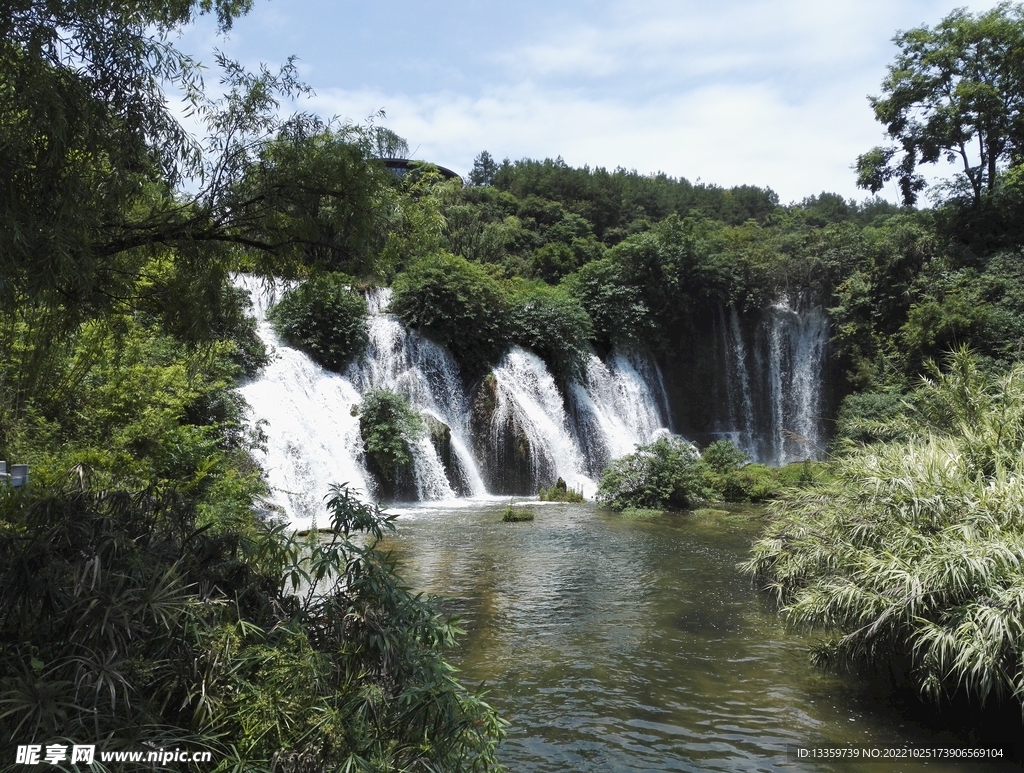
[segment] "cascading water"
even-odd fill
[[[616,352],[605,362],[592,353],[587,360],[584,384],[573,382],[570,387],[577,436],[587,461],[589,474],[597,478],[608,462],[632,452],[637,445],[652,442],[659,430],[666,430],[668,416],[667,399],[661,375],[653,361],[634,352]]]
[[[443,348],[404,328],[398,319],[386,312],[392,292],[386,288],[369,292],[367,297],[370,314],[367,324],[369,343],[364,357],[349,368],[347,374],[362,395],[373,389],[388,389],[404,396],[412,408],[428,419],[428,430],[437,431],[442,424],[450,431],[451,459],[448,471],[437,449],[428,436],[421,438],[414,448],[414,466],[418,499],[445,499],[461,495],[478,496],[486,492],[477,464],[470,450],[468,404],[458,367],[449,353]]]
[[[364,491],[368,490],[368,475],[359,460],[362,443],[357,419],[351,415],[351,406],[360,402],[360,395],[348,379],[322,368],[304,354],[281,343],[266,318],[267,310],[286,288],[281,282],[269,287],[252,277],[237,277],[236,285],[250,292],[253,300],[259,335],[273,355],[260,377],[240,387],[239,391],[252,410],[253,421],[266,436],[266,451],[255,453],[266,474],[271,491],[271,503],[282,512],[297,529],[311,528],[318,512],[323,512],[322,499],[332,483],[347,483]]]
[[[825,444],[821,430],[821,417],[823,402],[823,373],[829,329],[828,318],[820,306],[801,311],[787,300],[774,304],[769,311],[771,328],[770,342],[769,376],[772,394],[777,396],[777,410],[779,431],[774,438],[775,461],[779,464],[821,454]]]
[[[730,310],[728,341],[729,366],[728,371],[734,407],[731,413],[738,416],[739,444],[757,460],[768,464],[779,465],[821,455],[825,444],[821,418],[824,405],[824,371],[829,333],[829,322],[824,310],[817,306],[802,309],[800,301],[784,298],[765,309],[755,331],[752,351],[747,349],[738,314],[734,308]]]
[[[730,359],[733,365],[729,374],[730,382],[737,385],[739,393],[739,413],[741,420],[739,425],[740,435],[740,447],[749,452],[754,448],[753,432],[755,424],[754,406],[747,363],[747,353],[740,326],[739,316],[735,307],[730,307],[729,330],[729,341],[734,356]]]
[[[266,319],[268,310],[287,287],[280,282],[269,285],[251,277],[238,277],[235,284],[251,293],[260,336],[274,355],[259,377],[239,389],[252,409],[252,420],[266,436],[266,452],[259,455],[272,490],[271,501],[298,529],[311,526],[331,483],[344,482],[371,494],[375,484],[364,465],[357,407],[369,390],[386,389],[401,394],[424,419],[428,432],[413,445],[415,493],[421,500],[486,495],[482,461],[491,490],[501,493],[531,494],[559,477],[588,496],[595,494],[595,480],[607,462],[632,451],[637,444],[650,442],[668,423],[668,404],[660,373],[653,360],[635,353],[617,352],[605,361],[592,354],[587,361],[584,382],[568,385],[570,417],[565,399],[540,357],[514,346],[485,382],[492,398],[483,419],[471,404],[455,361],[445,349],[404,328],[397,318],[387,313],[391,290],[369,292],[368,347],[363,357],[342,375],[324,370],[303,353],[281,342]]]
[[[507,487],[511,489],[551,485],[560,476],[570,487],[582,489],[585,496],[593,496],[597,486],[587,474],[586,460],[571,430],[562,396],[544,363],[537,355],[514,346],[492,372],[494,391],[494,409],[490,421],[490,446],[494,451],[494,459],[504,472],[528,466],[528,475],[521,475]]]

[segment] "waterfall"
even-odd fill
[[[477,496],[487,493],[477,464],[470,450],[469,405],[457,364],[446,350],[404,327],[396,317],[386,313],[392,291],[386,288],[369,292],[367,297],[370,314],[367,324],[369,342],[365,356],[348,368],[347,375],[363,394],[373,389],[387,389],[404,396],[413,409],[428,420],[428,428],[441,424],[449,429],[454,470],[447,471],[439,453],[429,437],[422,437],[414,448],[414,469],[418,499],[448,499],[458,494]],[[450,482],[448,472],[456,479]]]
[[[605,362],[591,352],[587,360],[584,383],[573,382],[570,387],[577,436],[586,456],[590,475],[597,477],[608,462],[632,452],[637,445],[651,443],[660,429],[664,430],[668,423],[667,397],[660,372],[652,359],[633,352],[616,352]]]
[[[826,443],[820,416],[824,409],[824,372],[829,334],[827,314],[818,306],[805,307],[799,299],[781,298],[764,310],[754,331],[752,346],[748,346],[737,310],[730,308],[726,341],[729,412],[736,429],[734,436],[739,446],[757,461],[773,465],[781,465],[820,455]]]
[[[586,473],[588,465],[571,430],[562,395],[542,360],[534,354],[514,346],[492,372],[496,403],[490,423],[490,443],[495,452],[495,461],[504,468],[528,467],[528,481],[522,481],[522,475],[510,481],[510,487],[522,489],[524,484],[534,487],[551,485],[559,476],[571,487],[582,488],[585,495],[592,498],[597,486]]]
[[[778,301],[766,310],[760,331],[767,354],[759,358],[762,363],[761,376],[765,383],[765,392],[769,399],[770,431],[765,435],[765,461],[778,465],[820,455],[825,445],[821,424],[823,406],[824,370],[829,332],[828,318],[823,309],[817,306],[802,310],[799,303],[787,298]]]
[[[740,435],[739,446],[749,454],[754,450],[754,441],[753,432],[755,424],[754,406],[751,389],[746,347],[744,343],[737,310],[733,305],[730,309],[729,326],[729,342],[732,356],[730,358],[731,369],[728,375],[730,383],[738,386],[740,399],[739,403],[741,420],[738,424]]]
[[[590,353],[580,382],[569,383],[562,392],[540,357],[514,346],[478,389],[476,407],[470,400],[456,362],[448,351],[406,327],[387,311],[392,291],[385,289],[368,292],[367,351],[341,375],[323,369],[303,353],[279,341],[267,319],[267,312],[289,285],[241,276],[234,283],[252,296],[259,335],[272,353],[271,363],[255,378],[238,389],[251,408],[251,424],[266,436],[266,450],[256,452],[271,487],[271,501],[298,529],[312,526],[330,484],[344,482],[371,495],[375,484],[364,465],[357,407],[367,392],[383,388],[401,394],[423,419],[428,431],[413,444],[415,494],[420,500],[486,495],[488,488],[497,493],[532,494],[560,477],[592,498],[596,480],[605,464],[664,433],[669,423],[668,401],[660,372],[652,359],[635,352],[616,352],[604,360]]]
[[[256,456],[266,474],[271,491],[270,503],[282,512],[296,529],[310,528],[323,510],[323,498],[331,484],[344,482],[363,491],[368,491],[368,475],[359,460],[362,445],[357,418],[351,415],[351,407],[360,401],[360,395],[350,380],[322,368],[304,354],[281,343],[266,318],[266,312],[286,287],[282,282],[266,287],[256,278],[238,277],[235,285],[250,292],[254,304],[259,336],[274,355],[259,377],[240,387],[239,392],[251,408],[253,423],[266,437],[265,451],[255,451]]]

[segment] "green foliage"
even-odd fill
[[[525,159],[512,163],[506,160],[494,172],[492,186],[523,199],[533,196],[555,202],[590,222],[597,237],[606,243],[616,243],[635,221],[644,219],[658,221],[674,213],[683,216],[695,213],[732,224],[739,224],[751,219],[763,220],[778,207],[778,197],[772,190],[740,185],[730,189],[669,177],[665,174],[647,175],[619,168],[611,172],[603,168],[571,168],[560,158],[541,161]]]
[[[1004,163],[1018,161],[1024,142],[1020,101],[1021,63],[1018,53],[1024,45],[1024,9],[1006,1],[987,11],[973,16],[964,9],[956,9],[932,29],[924,26],[900,33],[893,39],[900,51],[883,84],[883,96],[870,99],[876,115],[897,145],[876,148],[858,158],[858,184],[877,193],[888,180],[897,180],[905,203],[913,204],[926,182],[917,172],[918,165],[947,160],[962,167],[951,187],[978,205],[985,193],[994,190]]]
[[[482,151],[474,160],[473,167],[469,175],[469,180],[472,185],[479,186],[489,186],[493,184],[495,174],[497,170],[497,164],[491,155],[486,151]]]
[[[569,487],[560,476],[553,485],[547,488],[541,488],[538,495],[539,501],[551,501],[560,502],[581,503],[585,501],[582,490],[578,491]]]
[[[507,300],[498,282],[478,265],[446,253],[436,253],[417,262],[397,277],[393,286],[394,294],[390,309],[409,326],[422,332],[448,348],[460,363],[466,376],[472,378],[483,374],[503,354],[507,344],[506,323],[508,316]]]
[[[535,514],[531,511],[521,507],[515,507],[511,501],[503,511],[503,522],[526,522],[534,520]]]
[[[325,368],[340,371],[364,351],[368,340],[365,324],[368,306],[362,295],[353,289],[353,280],[342,274],[321,274],[307,280],[297,287],[287,291],[270,312],[269,317],[276,331],[288,344],[304,351]]]
[[[594,338],[602,348],[609,349],[616,343],[628,345],[641,345],[652,338],[654,332],[648,308],[642,296],[640,289],[628,283],[621,268],[611,259],[602,259],[588,264],[565,279],[564,286],[579,303],[592,321]]]
[[[621,517],[632,520],[643,520],[655,518],[665,515],[666,511],[662,509],[650,509],[631,507],[626,507],[621,512]]]
[[[556,376],[568,378],[578,375],[588,350],[593,328],[588,314],[574,296],[561,287],[551,287],[541,283],[531,284],[517,283],[507,297],[509,337],[511,341],[532,350],[541,357]]]
[[[860,443],[891,439],[893,429],[896,425],[895,419],[902,416],[909,408],[903,396],[894,393],[876,392],[862,392],[847,395],[841,404],[837,424],[837,441],[847,440]]]
[[[935,700],[960,693],[981,704],[994,699],[1024,704],[1024,607],[1024,518],[1021,468],[1024,444],[1024,366],[1018,365],[1002,376],[987,375],[963,349],[951,358],[948,371],[923,382],[917,411],[904,414],[902,440],[859,447],[834,462],[831,476],[820,487],[791,495],[772,508],[772,522],[745,567],[782,601],[784,614],[791,623],[823,631],[825,637],[815,649],[816,662],[830,667],[862,666],[902,668],[925,697]]]
[[[368,467],[378,480],[386,497],[400,496],[403,492],[401,486],[410,479],[414,459],[412,447],[424,432],[423,421],[400,394],[382,389],[376,389],[365,394],[359,408],[359,426],[367,457]]]
[[[638,447],[634,453],[613,461],[602,474],[598,485],[597,502],[619,512],[628,508],[663,510],[689,509],[696,501],[708,498],[711,493],[706,484],[704,474],[706,470],[696,449],[684,440],[673,437],[659,439],[652,444]]]
[[[729,439],[720,439],[709,444],[701,453],[701,457],[705,464],[713,471],[719,473],[728,473],[741,467],[749,461],[749,457]]]
[[[780,493],[781,488],[772,469],[764,465],[758,464],[751,464],[739,469],[731,470],[712,479],[710,483],[723,500],[730,502],[762,502],[776,497]]]
[[[303,542],[279,528],[217,534],[197,528],[197,515],[177,493],[92,491],[76,477],[55,489],[0,493],[0,601],[7,612],[0,621],[0,690],[5,706],[0,725],[5,737],[89,737],[108,749],[145,744],[209,749],[220,762],[216,770],[297,771],[309,769],[474,771],[496,769],[495,748],[503,734],[502,723],[477,693],[466,693],[442,656],[460,632],[454,623],[440,619],[432,601],[405,589],[389,559],[376,548],[378,539],[393,528],[392,519],[356,499],[348,489],[335,486],[328,504],[333,532]]]

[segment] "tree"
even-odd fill
[[[1003,2],[991,10],[974,16],[962,8],[953,12],[932,29],[924,26],[900,33],[893,40],[901,50],[882,85],[883,96],[869,98],[877,119],[886,125],[887,134],[896,144],[873,149],[857,158],[858,185],[876,193],[890,180],[897,180],[904,203],[911,206],[925,186],[925,180],[917,171],[919,166],[944,160],[961,166],[952,186],[956,193],[966,193],[975,206],[995,188],[1001,172],[1009,165],[1019,163],[1024,149],[1024,6]]]
[[[374,127],[334,126],[308,114],[279,118],[282,99],[306,94],[291,60],[276,73],[264,68],[254,74],[218,55],[225,95],[215,100],[205,94],[198,64],[168,42],[172,31],[202,13],[216,11],[222,30],[250,6],[249,0],[148,0],[130,3],[83,0],[67,3],[19,0],[0,9],[0,307],[11,308],[28,300],[61,307],[61,317],[72,326],[77,314],[92,315],[129,296],[143,265],[158,250],[171,250],[197,270],[185,274],[206,278],[211,262],[225,264],[242,248],[274,258],[258,266],[268,269],[281,260],[312,259],[336,269],[366,258],[374,217],[385,209],[377,197],[388,175],[369,160],[385,136]],[[205,123],[209,136],[203,143],[190,136],[171,113],[164,89],[180,90],[189,108]],[[191,196],[179,189],[186,179],[194,182]]]
[[[472,171],[470,173],[469,178],[472,185],[477,186],[489,186],[493,185],[494,179],[498,166],[491,155],[487,151],[483,151],[475,158]]]

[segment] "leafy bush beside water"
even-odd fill
[[[959,693],[979,702],[1002,699],[1024,705],[1024,363],[997,377],[985,374],[963,349],[952,357],[949,372],[924,382],[919,410],[901,419],[906,439],[860,447],[834,463],[832,477],[816,489],[793,495],[772,508],[772,522],[744,567],[777,596],[789,621],[824,633],[813,655],[824,666],[890,666],[905,673],[925,697],[936,700]]]
[[[659,440],[649,446],[641,446],[633,453],[611,463],[603,473],[598,488],[597,501],[619,512],[629,508],[645,510],[669,510],[692,509],[695,503],[703,500],[754,503],[774,499],[790,488],[808,486],[824,476],[827,464],[808,460],[777,469],[760,464],[744,464],[748,456],[728,440],[720,440],[708,446],[701,455],[687,441],[675,437]]]
[[[390,560],[377,549],[377,541],[393,527],[391,518],[336,486],[328,503],[333,531],[328,539],[299,540],[282,529],[261,528],[246,534],[198,529],[197,514],[186,499],[175,491],[93,491],[77,476],[57,490],[0,491],[0,609],[0,689],[5,703],[0,728],[5,738],[90,738],[109,750],[147,745],[211,750],[220,770],[493,770],[502,727],[493,709],[458,684],[442,653],[455,642],[459,629],[439,617],[432,602],[404,588]]]
[[[705,472],[706,468],[694,446],[681,438],[660,438],[652,444],[638,447],[634,453],[613,461],[603,472],[598,485],[597,501],[619,512],[629,508],[649,510],[686,509],[698,500],[708,498],[711,493],[706,483]]]

